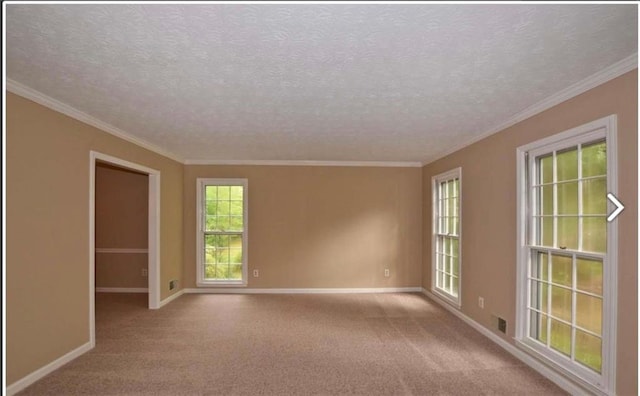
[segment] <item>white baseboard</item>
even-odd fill
[[[572,395],[582,395],[587,393],[584,389],[549,367],[541,362],[522,351],[479,323],[467,316],[450,304],[444,301],[428,290],[422,287],[422,293],[430,299],[437,303],[459,318],[508,352],[536,371]]]
[[[183,289],[184,293],[191,294],[344,294],[367,293],[395,293],[422,292],[422,287],[392,287],[388,288],[189,288]]]
[[[166,305],[179,297],[184,294],[185,290],[186,289],[182,289],[170,296],[161,301],[159,307],[160,308]]]
[[[50,363],[31,373],[10,385],[6,389],[6,394],[10,396],[14,395],[47,375],[90,350],[94,347],[90,342],[87,343],[75,349]]]
[[[148,288],[132,288],[110,287],[96,287],[95,290],[96,292],[109,293],[148,293]]]

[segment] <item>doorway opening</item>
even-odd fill
[[[148,309],[158,309],[160,305],[160,235],[159,230],[160,208],[160,172],[147,167],[97,152],[90,151],[90,223],[89,248],[90,258],[89,262],[90,340],[93,347],[95,343],[95,291],[148,292]],[[120,174],[126,179],[125,183],[133,184],[133,200],[137,201],[129,214],[132,222],[126,226],[131,229],[113,231],[108,229],[115,224],[101,224],[100,229],[96,229],[96,196],[98,186],[95,179],[99,176]],[[107,261],[115,265],[103,266],[104,256],[111,257]],[[146,203],[134,195],[146,194]],[[100,265],[100,276],[96,276],[96,265]],[[146,179],[146,186],[140,186],[140,180]],[[98,209],[104,210],[102,203]],[[124,282],[118,286],[115,282]],[[146,209],[146,213],[138,212]],[[146,224],[139,223],[146,220]],[[119,277],[124,279],[114,279]]]

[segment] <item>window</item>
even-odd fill
[[[228,285],[246,286],[247,278],[247,179],[197,179],[197,210],[198,224],[197,249],[198,253],[197,268],[197,286]]]
[[[517,339],[519,344],[569,375],[588,388],[611,393],[615,378],[613,371],[615,360],[615,301],[616,253],[615,222],[607,223],[607,192],[615,193],[615,116],[611,116],[518,149],[519,247],[518,268]]]
[[[448,301],[460,306],[461,278],[460,258],[461,214],[460,206],[461,190],[461,168],[457,168],[451,171],[441,174],[432,178],[433,203],[432,274],[432,291]]]

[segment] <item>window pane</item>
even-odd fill
[[[219,231],[228,231],[230,228],[230,220],[229,216],[218,216],[217,219],[216,230]]]
[[[530,315],[530,332],[529,336],[534,339],[539,341],[546,345],[547,341],[547,316],[531,310]]]
[[[539,163],[540,183],[553,183],[553,160],[552,155],[547,155],[539,158]]]
[[[217,217],[215,216],[205,216],[205,231],[211,231],[216,230],[217,226]]]
[[[582,250],[586,251],[606,253],[606,219],[603,215],[602,217],[587,217],[583,218],[582,243]]]
[[[602,346],[601,339],[578,330],[576,330],[576,334],[575,359],[580,362],[598,372],[601,372],[602,358]]]
[[[218,200],[229,200],[230,198],[230,186],[218,186]]]
[[[217,213],[217,201],[213,200],[207,200],[206,203],[206,208],[205,213],[208,215],[216,215]]]
[[[577,293],[576,298],[576,325],[600,335],[602,334],[602,301],[600,298],[594,297],[580,293]]]
[[[240,264],[230,264],[229,266],[228,279],[233,280],[241,280],[242,278],[242,265]]]
[[[557,229],[558,234],[557,238],[558,248],[578,249],[578,217],[559,217],[557,220],[558,224]]]
[[[561,181],[577,179],[578,175],[577,168],[577,148],[567,150],[563,151],[556,154],[557,167],[557,181],[560,182]]]
[[[454,296],[458,296],[458,280],[459,279],[451,277],[452,289],[452,293]]]
[[[606,153],[606,142],[601,142],[582,147],[582,177],[588,177],[593,176],[606,175],[607,162]]]
[[[242,216],[243,214],[243,202],[241,201],[230,201],[230,214],[233,215]]]
[[[230,202],[228,201],[218,201],[217,206],[218,207],[217,214],[220,216],[226,216],[230,214]]]
[[[547,254],[539,252],[533,252],[533,255],[531,265],[531,277],[543,280],[548,280],[548,273]]]
[[[606,199],[607,192],[606,179],[594,179],[590,180],[586,180],[582,181],[583,209],[583,214],[596,214],[603,215],[607,213],[607,197]]]
[[[452,244],[452,249],[451,251],[453,256],[458,257],[459,255],[459,241],[457,238],[453,238],[451,242]]]
[[[214,279],[215,277],[215,270],[216,266],[213,264],[206,264],[205,267],[205,272],[204,277],[207,279]]]
[[[242,201],[243,197],[243,186],[231,186],[230,189],[230,199],[233,200],[238,200]]]
[[[571,327],[561,322],[551,319],[551,337],[550,344],[552,348],[568,356],[570,355],[571,349]]]
[[[451,258],[447,255],[445,255],[443,256],[444,260],[444,270],[446,273],[450,273],[451,272],[450,265]]]
[[[553,217],[545,217],[540,219],[541,225],[540,232],[540,243],[542,246],[546,246],[553,247]]]
[[[205,186],[205,194],[206,200],[216,200],[217,198],[217,186]]]
[[[566,321],[571,322],[572,314],[572,292],[569,290],[554,286],[551,286],[551,315],[558,318]]]
[[[539,310],[545,313],[548,313],[548,291],[549,285],[543,282],[531,281],[531,307]]]
[[[449,292],[450,290],[450,278],[449,276],[445,274],[444,277],[444,283],[443,288],[447,291]]]
[[[577,289],[597,294],[601,296],[603,289],[602,287],[603,283],[603,271],[602,262],[598,260],[584,259],[578,258],[576,262],[577,264]]]
[[[570,287],[572,284],[572,258],[569,256],[557,255],[553,254],[552,257],[552,282],[555,283],[568,286]]]
[[[558,214],[562,215],[567,214],[578,214],[578,182],[570,182],[568,183],[562,183],[557,185],[557,192],[558,196],[557,200],[558,210]]]
[[[231,215],[230,220],[229,230],[236,231],[242,231],[243,229],[243,217],[241,216],[232,216]]]
[[[455,257],[451,259],[452,263],[451,266],[452,274],[456,276],[458,276],[459,272],[459,259],[456,257]]]
[[[545,186],[539,187],[539,197],[538,195],[539,203],[539,214],[544,215],[553,215],[553,185],[548,185],[550,186]]]
[[[211,247],[212,248],[206,248],[205,251],[205,264],[215,264],[215,248]]]

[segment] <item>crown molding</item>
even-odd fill
[[[112,125],[102,121],[69,105],[51,97],[41,92],[10,79],[6,78],[6,89],[10,92],[30,100],[82,122],[136,145],[181,163],[185,161],[179,156],[145,140],[134,136],[127,132]]]
[[[261,166],[318,166],[351,167],[421,167],[424,165],[420,162],[397,162],[375,161],[328,161],[278,160],[208,160],[188,159],[183,162],[187,165],[191,165],[244,166],[248,165]]]
[[[438,154],[433,158],[422,162],[423,166],[430,164],[451,154],[518,123],[572,98],[637,68],[638,66],[638,54],[637,52],[632,55],[619,61],[608,67],[568,87],[525,109],[515,114],[505,121],[479,135],[475,136],[471,139],[450,149]]]

